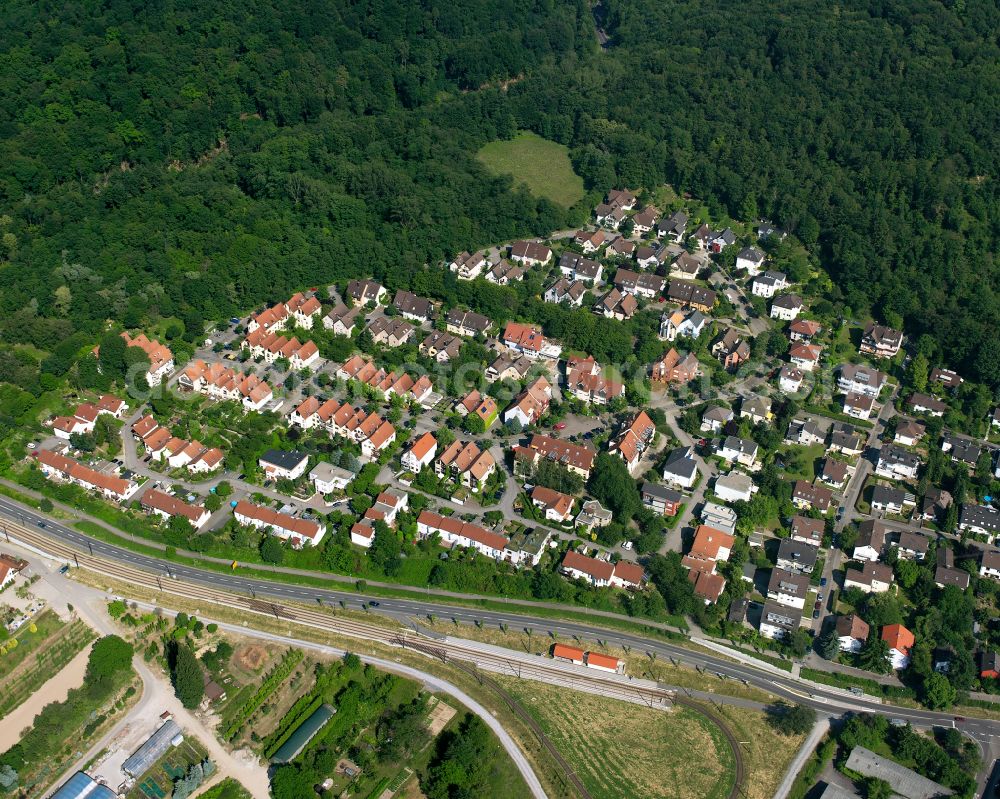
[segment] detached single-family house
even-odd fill
[[[779,371],[778,386],[781,391],[789,394],[798,392],[801,388],[804,377],[803,371],[790,365],[783,365]]]
[[[853,560],[878,562],[885,547],[886,535],[888,529],[884,523],[876,520],[865,520],[858,525],[858,536],[852,554]]]
[[[759,446],[756,442],[748,439],[742,439],[735,436],[727,436],[718,450],[716,454],[728,462],[738,464],[753,470],[757,465]]]
[[[843,412],[847,415],[859,419],[866,420],[870,418],[874,405],[874,399],[872,396],[860,393],[850,392],[844,395],[843,404]]]
[[[808,574],[812,573],[817,562],[819,549],[812,545],[789,539],[782,539],[779,543],[776,567],[787,571]]]
[[[733,471],[728,474],[718,476],[713,489],[714,493],[722,500],[728,502],[749,502],[755,489],[752,479],[744,473]]]
[[[793,486],[792,502],[795,507],[802,509],[815,509],[821,512],[826,512],[829,508],[832,501],[832,492],[827,488],[801,480],[796,480]]]
[[[566,523],[571,519],[574,501],[573,497],[558,491],[542,486],[535,486],[531,493],[532,504],[537,508],[543,511],[546,520],[561,523]]]
[[[947,404],[936,398],[926,394],[918,393],[914,393],[909,397],[908,404],[912,411],[916,413],[920,413],[935,417],[942,417],[948,409]]]
[[[641,497],[644,505],[653,511],[665,516],[675,516],[683,502],[683,495],[676,491],[660,485],[646,481],[641,488]]]
[[[702,413],[700,429],[702,432],[715,433],[719,432],[723,427],[734,418],[734,412],[729,408],[718,406],[710,406]]]
[[[905,508],[909,505],[915,505],[915,498],[903,490],[879,484],[873,487],[871,506],[872,510],[888,514],[897,515],[903,514]]]
[[[884,593],[890,589],[893,579],[893,569],[885,564],[867,561],[861,570],[846,568],[844,579],[844,588],[857,588],[867,593]]]
[[[988,536],[991,540],[1000,533],[1000,511],[993,507],[970,504],[963,504],[960,511],[958,523],[958,530],[965,532]]]
[[[774,640],[782,640],[791,636],[799,627],[801,619],[801,613],[796,610],[772,600],[767,600],[764,604],[759,625],[759,631],[762,636]]]
[[[750,276],[755,276],[760,272],[765,260],[765,254],[757,247],[750,246],[744,248],[738,253],[736,261],[736,270],[746,269]]]
[[[836,629],[839,640],[840,651],[855,653],[859,652],[868,639],[870,631],[869,625],[855,613],[837,617]]]
[[[851,364],[843,364],[839,369],[837,386],[842,393],[862,393],[876,398],[887,382],[887,377],[884,373],[866,366]]]
[[[916,479],[921,463],[919,456],[910,451],[894,445],[885,445],[880,450],[875,471],[877,475],[894,480],[911,480]]]
[[[711,354],[718,359],[727,370],[734,370],[750,358],[750,347],[742,334],[733,328],[729,328],[711,347]]]
[[[572,307],[580,307],[587,291],[586,285],[581,280],[571,280],[565,277],[561,277],[544,292],[543,301],[556,304],[566,304]]]
[[[910,419],[902,419],[897,425],[894,435],[894,443],[906,446],[916,446],[926,431],[926,427],[921,421]]]
[[[803,308],[803,302],[802,298],[794,294],[786,294],[773,299],[770,311],[771,318],[787,321],[794,321]]]
[[[808,544],[819,548],[822,544],[825,528],[825,523],[821,520],[815,519],[808,517],[796,515],[792,519],[790,530],[790,534],[791,540],[798,542]]]
[[[906,668],[910,661],[910,653],[915,643],[915,638],[912,632],[900,624],[894,624],[883,627],[880,637],[889,644],[890,658],[893,669],[898,670]]]
[[[776,567],[772,571],[767,590],[767,598],[775,601],[782,605],[803,610],[810,585],[810,578],[805,574],[787,571]]]
[[[692,488],[698,477],[697,462],[693,459],[693,447],[679,447],[670,452],[664,464],[663,471],[663,480],[669,484],[684,489]]]
[[[753,280],[751,286],[751,294],[765,298],[772,298],[777,293],[784,290],[789,286],[787,276],[781,272],[769,270],[761,274],[756,275]]]
[[[755,425],[768,423],[773,417],[772,409],[773,405],[772,400],[767,396],[759,396],[746,397],[742,400],[740,408],[740,418],[747,418]]]
[[[305,473],[308,462],[308,455],[300,452],[269,449],[259,459],[258,464],[266,476],[271,479],[281,479],[296,480]]]
[[[864,330],[859,349],[861,353],[870,355],[877,358],[892,358],[898,353],[902,345],[903,336],[901,332],[885,326],[870,323]]]
[[[791,364],[797,368],[805,372],[812,372],[818,364],[822,351],[820,347],[816,345],[808,343],[797,343],[792,345],[789,351],[789,359]]]

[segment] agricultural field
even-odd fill
[[[478,153],[479,160],[493,173],[513,176],[515,185],[524,185],[535,197],[546,198],[564,207],[570,207],[583,198],[585,192],[582,179],[574,172],[565,146],[545,139],[533,133],[521,131],[513,139],[492,142],[484,146]]]
[[[666,712],[583,693],[572,693],[560,688],[508,678],[497,678],[538,721],[553,743],[566,758],[595,799],[618,799],[624,796],[679,799],[725,799],[731,789],[735,775],[734,760],[719,729],[705,716],[686,708]]]

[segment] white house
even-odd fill
[[[740,501],[749,502],[755,489],[752,479],[748,475],[734,471],[726,475],[721,475],[715,480],[714,493],[722,500],[728,502],[735,502]]]
[[[334,466],[327,462],[318,462],[309,473],[309,477],[312,481],[317,492],[321,494],[328,494],[338,491],[343,491],[355,476],[350,470]]]
[[[788,286],[787,276],[783,273],[774,271],[768,271],[754,277],[751,286],[751,291],[753,295],[771,299],[777,293],[786,289]]]
[[[752,246],[743,248],[738,254],[736,261],[736,270],[745,269],[752,276],[756,276],[759,272],[765,260],[765,255],[760,249]]]
[[[869,625],[854,613],[838,617],[836,627],[841,651],[855,653],[859,652],[868,638],[870,630]]]
[[[788,294],[775,298],[772,302],[770,313],[771,318],[787,321],[792,321],[796,319],[803,306],[803,302],[800,296],[792,294]]]
[[[430,465],[433,461],[437,451],[437,442],[432,433],[426,432],[404,453],[401,459],[402,466],[406,469],[415,473],[420,471],[424,466]]]
[[[267,477],[271,479],[281,479],[296,480],[305,473],[308,462],[308,455],[299,452],[270,449],[259,458],[259,466]]]
[[[283,513],[245,501],[239,501],[234,509],[234,519],[241,525],[253,527],[260,530],[270,530],[272,534],[280,538],[291,541],[294,546],[317,545],[325,534],[326,528],[321,523]]]

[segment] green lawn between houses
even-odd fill
[[[498,174],[510,174],[514,179],[515,184],[523,184],[534,196],[546,198],[564,207],[571,206],[583,198],[585,193],[582,179],[574,172],[565,146],[545,139],[531,132],[521,131],[513,139],[492,142],[484,146],[478,153],[479,160],[491,171]]]

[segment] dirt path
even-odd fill
[[[46,704],[65,700],[70,690],[82,685],[91,647],[88,645],[59,672],[46,682],[25,701],[4,718],[0,728],[0,751],[5,751],[18,742],[22,730],[31,725],[36,716]]]

